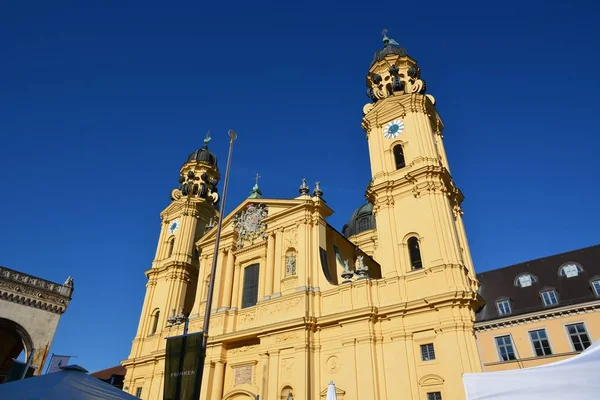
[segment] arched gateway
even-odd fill
[[[73,290],[73,281],[70,277],[62,285],[6,268],[0,266],[0,383],[4,382],[9,371],[13,364],[13,359],[18,357],[24,350],[26,359],[33,352],[32,366],[35,367],[34,375],[39,375],[46,359],[60,318],[70,302]]]

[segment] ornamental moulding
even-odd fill
[[[600,308],[600,304],[597,303],[588,305],[575,307],[570,309],[562,310],[555,310],[551,312],[546,312],[534,315],[524,315],[508,320],[479,322],[474,325],[475,331],[481,332],[505,328],[506,327],[513,327],[519,325],[537,322],[549,319],[554,319],[585,313],[599,312]]]

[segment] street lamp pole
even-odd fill
[[[204,369],[204,362],[206,357],[206,353],[210,320],[212,304],[217,261],[223,220],[228,184],[230,169],[233,146],[234,141],[237,139],[236,131],[230,130],[228,132],[230,139],[228,157],[224,182],[223,195],[221,200],[214,251],[210,276],[203,326],[202,328],[204,333],[202,339],[201,352],[202,350],[202,361],[198,375],[199,385],[198,395],[200,396]]]

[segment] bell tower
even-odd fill
[[[377,227],[377,247],[374,256],[381,265],[383,277],[405,276],[414,271],[450,267],[457,270],[457,275],[469,278],[452,280],[451,286],[472,291],[476,284],[474,271],[463,224],[461,204],[464,196],[453,181],[444,148],[442,132],[443,124],[435,107],[436,99],[426,92],[426,85],[416,61],[394,40],[388,37],[384,29],[383,48],[376,52],[366,77],[367,95],[372,101],[364,106],[362,126],[366,133],[369,148],[372,178],[365,195],[372,205]]]
[[[160,334],[161,330],[167,325],[167,319],[175,313],[188,315],[192,308],[196,292],[199,266],[199,251],[196,247],[196,242],[213,227],[218,214],[219,195],[216,188],[220,177],[215,155],[209,151],[210,134],[208,132],[203,146],[189,155],[187,160],[180,169],[179,186],[170,192],[171,203],[161,212],[161,227],[155,257],[150,270],[145,272],[148,279],[146,293],[136,337],[130,358],[138,356],[143,346],[136,346],[136,342],[144,342],[149,337]]]

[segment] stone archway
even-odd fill
[[[67,310],[73,291],[73,280],[69,277],[62,285],[0,266],[0,383],[4,382],[7,373],[13,364],[12,358],[17,358],[24,349],[26,358],[33,354],[31,365],[34,370],[34,375],[40,375],[45,362],[61,316]]]
[[[31,338],[27,331],[19,324],[9,319],[4,318],[0,318],[0,383],[4,382],[9,371],[13,364],[13,359],[17,358],[22,353],[20,352],[25,351],[25,358],[29,355],[33,346]]]

